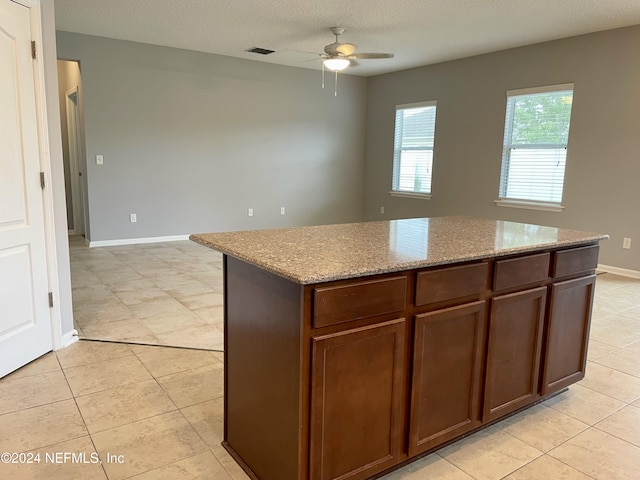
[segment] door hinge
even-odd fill
[[[35,59],[37,58],[36,42],[35,41],[31,41],[31,48],[32,58]]]
[[[48,293],[49,308],[53,308],[53,293],[51,292]]]
[[[40,180],[41,188],[44,189],[45,189],[45,174],[44,172],[40,172]]]

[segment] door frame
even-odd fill
[[[73,229],[68,232],[74,235],[85,235],[86,230],[84,213],[85,209],[85,195],[83,189],[81,162],[82,156],[81,137],[79,88],[77,85],[65,92],[65,99],[67,130],[67,135],[69,156],[70,182],[72,197]]]
[[[49,309],[52,335],[52,350],[58,350],[76,341],[77,337],[63,338],[62,333],[62,320],[60,306],[59,277],[57,259],[57,246],[55,242],[55,215],[52,174],[51,175],[52,165],[50,151],[50,143],[47,116],[43,40],[42,12],[40,0],[11,0],[30,9],[30,17],[32,40],[36,42],[36,57],[33,61],[33,65],[38,141],[38,146],[41,170],[44,174],[45,187],[42,194],[44,221],[46,252],[47,274],[49,290],[52,294],[53,306]]]

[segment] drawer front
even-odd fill
[[[543,253],[529,256],[496,261],[494,275],[493,290],[497,291],[512,288],[543,282],[549,278],[550,253]]]
[[[315,288],[314,293],[314,304],[313,327],[317,328],[350,321],[404,310],[406,305],[407,276],[399,276],[384,279],[360,282],[334,286]]]
[[[487,263],[476,264],[445,268],[417,273],[415,305],[419,306],[449,301],[457,299],[481,295],[485,290],[487,285],[488,267]]]
[[[552,267],[552,275],[554,278],[583,273],[589,273],[597,267],[599,248],[598,244],[589,246],[555,252]]]

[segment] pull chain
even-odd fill
[[[337,86],[338,76],[338,72],[336,69],[335,73],[335,77],[334,92],[334,96],[337,97]]]
[[[325,78],[325,69],[324,62],[322,62],[322,77],[321,75],[322,81],[322,87],[324,90],[325,86],[324,80]]]

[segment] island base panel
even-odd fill
[[[300,318],[302,297],[301,286],[232,257],[225,257],[224,271],[225,283],[225,364],[224,441],[235,453],[234,458],[242,458],[244,463],[260,479],[298,480],[304,477],[301,456],[302,448],[300,422],[303,414],[300,395],[302,335]]]

